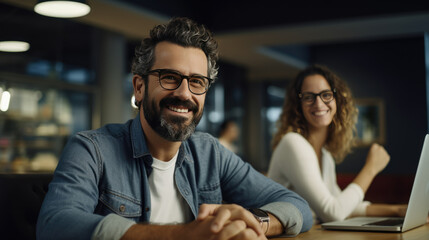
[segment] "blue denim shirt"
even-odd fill
[[[152,157],[147,147],[139,115],[135,119],[123,124],[110,124],[96,130],[80,132],[71,138],[64,149],[40,212],[37,227],[37,239],[90,239],[96,227],[106,216],[114,214],[138,222],[149,222],[151,211],[150,195],[148,177],[151,173]],[[222,146],[215,138],[208,134],[196,132],[187,140],[181,143],[175,169],[175,179],[178,190],[189,205],[194,217],[197,217],[199,206],[204,203],[219,204],[224,202],[238,204],[246,208],[267,206],[268,210],[278,217],[286,228],[294,228],[295,234],[310,229],[312,225],[312,217],[310,209],[306,201],[295,193],[278,184],[259,173],[233,153]],[[282,209],[269,209],[269,203],[284,202],[296,210],[283,210],[283,214],[297,212],[294,217],[281,216]]]

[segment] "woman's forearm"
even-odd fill
[[[353,181],[353,183],[355,183],[360,186],[362,190],[364,193],[365,194],[371,184],[377,173],[370,168],[366,164]]]
[[[369,216],[398,216],[402,217],[405,216],[406,211],[407,207],[407,204],[371,204],[367,206],[366,211],[366,215]]]

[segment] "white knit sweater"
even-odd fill
[[[315,224],[319,221],[326,222],[344,219],[351,216],[365,215],[366,207],[371,203],[363,201],[364,195],[362,189],[356,184],[350,183],[342,192],[336,181],[335,163],[333,157],[326,149],[322,148],[322,167],[320,167],[318,159],[313,147],[303,136],[297,133],[290,132],[285,135],[273,152],[268,172],[268,177],[294,191],[307,200],[314,214]]]

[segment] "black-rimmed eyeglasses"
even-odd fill
[[[190,92],[197,95],[201,95],[207,92],[213,80],[207,77],[199,75],[193,75],[189,76],[183,75],[176,71],[168,69],[156,69],[148,72],[147,75],[153,74],[157,73],[159,80],[160,85],[163,89],[168,90],[174,90],[178,89],[185,78],[188,80],[188,88]]]
[[[299,97],[304,104],[310,105],[314,103],[316,99],[317,96],[319,96],[324,103],[327,104],[333,100],[334,98],[334,94],[336,93],[336,89],[332,89],[334,90],[325,90],[317,94],[309,92],[299,93]]]

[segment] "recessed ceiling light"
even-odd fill
[[[23,52],[27,51],[30,47],[30,44],[26,42],[20,41],[0,41],[0,51],[7,52]]]
[[[34,11],[39,14],[51,17],[66,18],[70,18],[79,17],[87,15],[90,11],[90,7],[86,3],[86,1],[78,0],[62,0],[64,1],[56,0],[39,0],[35,6]]]

